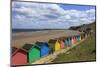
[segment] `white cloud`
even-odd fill
[[[77,10],[73,9],[69,10],[65,10],[60,7],[56,4],[51,4],[37,3],[21,2],[12,2],[12,27],[15,28],[67,28],[73,25],[78,25],[86,23],[90,23],[94,21],[95,21],[95,9],[91,9],[84,11]]]

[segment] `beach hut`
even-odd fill
[[[81,34],[80,38],[82,41],[83,37],[82,34]]]
[[[59,41],[55,39],[50,39],[48,43],[51,50],[51,52],[57,51],[61,49]]]
[[[80,35],[77,35],[76,38],[77,38],[77,42],[80,42]]]
[[[84,40],[86,38],[86,34],[84,32],[83,36]]]
[[[89,37],[88,36],[87,32],[86,34],[85,32],[85,38]]]
[[[11,65],[26,65],[27,63],[27,52],[21,49],[15,48],[17,47],[12,47],[12,52],[11,61]]]
[[[83,34],[85,33],[81,34],[80,38],[81,38],[82,41],[85,37],[85,34]]]
[[[72,39],[72,44],[76,44],[77,40],[75,36],[73,36]]]
[[[72,44],[74,44],[74,37],[72,37]]]
[[[65,48],[64,38],[59,38],[60,45],[61,49]]]
[[[48,55],[49,53],[49,47],[48,43],[44,42],[37,42],[35,43],[40,49],[40,57],[43,57]]]
[[[75,43],[77,43],[78,42],[77,37],[76,35],[75,37]]]
[[[72,43],[72,38],[71,37],[67,37],[65,40],[65,44],[66,46],[70,46]]]
[[[30,63],[31,63],[39,59],[40,57],[40,49],[37,45],[36,47],[36,44],[26,44],[21,48],[26,51],[27,55],[27,62]]]

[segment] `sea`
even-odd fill
[[[34,32],[43,31],[56,30],[64,30],[62,29],[12,29],[12,33],[16,33],[25,32]]]

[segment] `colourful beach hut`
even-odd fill
[[[80,40],[84,39],[83,38],[83,35],[81,33]]]
[[[72,39],[72,44],[76,44],[77,41],[76,36],[73,36]]]
[[[83,35],[83,38],[87,37],[86,36],[85,32]]]
[[[27,56],[27,52],[21,49],[15,48],[17,47],[12,47],[12,52],[11,61],[11,65],[26,65],[27,63],[27,59],[28,61]]]
[[[71,37],[67,37],[65,40],[65,44],[66,46],[70,46],[72,43],[72,38]]]
[[[77,42],[80,42],[80,35],[77,35],[76,38],[77,38]]]
[[[49,49],[50,51],[48,43],[44,42],[37,42],[35,43],[40,49],[40,57],[43,57],[48,55],[49,53]]]
[[[61,49],[65,48],[64,38],[63,40],[63,38],[59,38],[60,45]]]
[[[57,51],[61,49],[59,41],[55,39],[50,39],[48,43],[49,45],[50,50],[51,48],[51,52]]]
[[[79,43],[81,39],[79,38],[81,38],[79,34],[77,37]]]
[[[77,40],[77,36],[75,36],[75,43],[79,42]]]
[[[40,59],[40,49],[37,45],[36,47],[36,44],[26,44],[21,48],[26,51],[27,55],[27,62],[30,63],[31,63],[39,59]]]
[[[89,37],[88,36],[87,32],[86,34],[85,32],[85,38]]]
[[[80,37],[81,41],[82,40],[85,38],[85,34],[81,34]]]

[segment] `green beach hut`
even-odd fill
[[[40,48],[34,44],[26,44],[21,48],[24,49],[26,51],[27,51],[28,64],[29,63],[31,63],[39,59],[40,59]]]

